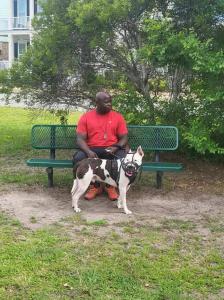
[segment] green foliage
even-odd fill
[[[4,69],[2,70],[0,70],[0,93],[6,93],[6,94],[11,92],[11,84],[8,70]]]
[[[128,124],[152,124],[154,119],[153,111],[151,103],[151,100],[150,100],[138,93],[132,90],[126,90],[126,91],[114,97],[114,103],[115,109],[123,114]]]
[[[201,100],[189,98],[190,99],[183,98],[176,102],[172,102],[170,103],[166,101],[162,102],[158,111],[157,110],[158,122],[162,121],[169,125],[176,124],[180,131],[182,146],[185,150],[192,149],[201,154],[224,154],[224,148],[223,138],[224,132],[224,110],[223,101],[205,101],[201,102]]]
[[[219,0],[212,1],[208,0],[191,1],[183,0],[168,1],[128,0],[81,0],[49,0],[43,2],[43,13],[35,19],[33,25],[37,33],[34,37],[32,45],[19,62],[15,63],[9,72],[0,72],[0,81],[1,89],[20,98],[26,99],[30,102],[38,102],[45,105],[52,105],[56,102],[67,105],[82,104],[83,99],[92,99],[95,92],[101,89],[109,89],[115,96],[115,107],[125,115],[128,123],[143,124],[150,124],[159,123],[176,125],[180,128],[184,144],[186,149],[193,149],[200,153],[223,153],[223,109],[224,93],[223,89],[224,75],[224,42],[223,37],[224,31],[223,20],[224,2]],[[14,86],[19,88],[15,94]],[[65,115],[62,122],[66,122]]]

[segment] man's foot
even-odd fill
[[[117,191],[115,187],[111,186],[105,186],[105,190],[107,193],[110,200],[113,201],[117,200],[119,196]]]
[[[103,186],[97,187],[93,186],[95,185],[90,185],[90,186],[87,192],[84,197],[87,200],[94,200],[92,199],[97,198],[95,197],[103,192],[102,187]]]

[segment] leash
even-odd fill
[[[108,150],[105,149],[105,151],[106,153],[111,155],[115,157],[116,158],[121,160],[121,158],[116,155]],[[133,154],[137,153],[135,152],[131,151],[133,152],[129,152],[126,154]]]

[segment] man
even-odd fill
[[[127,135],[128,132],[125,120],[121,114],[113,110],[112,109],[112,98],[107,92],[98,92],[95,100],[96,108],[82,115],[78,123],[76,133],[77,131],[77,143],[80,149],[74,156],[73,159],[74,164],[87,157],[91,158],[114,159],[116,154],[116,158],[123,158],[126,154],[125,148],[128,140]],[[99,182],[90,183],[90,187],[85,195],[85,199],[90,200],[94,199],[98,195],[102,193],[103,189]],[[117,189],[106,184],[105,189],[108,194],[110,200],[116,200],[118,197]]]

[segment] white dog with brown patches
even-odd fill
[[[123,208],[126,214],[131,214],[132,212],[127,208],[126,197],[127,190],[129,189],[131,183],[134,181],[141,166],[144,153],[140,145],[136,152],[128,152],[125,158],[114,160],[108,160],[96,158],[87,158],[78,163],[74,171],[76,175],[71,192],[72,196],[72,206],[75,212],[79,212],[81,211],[78,205],[79,198],[82,196],[89,186],[90,182],[99,181],[117,187],[119,191],[119,196],[117,204],[117,208]]]

